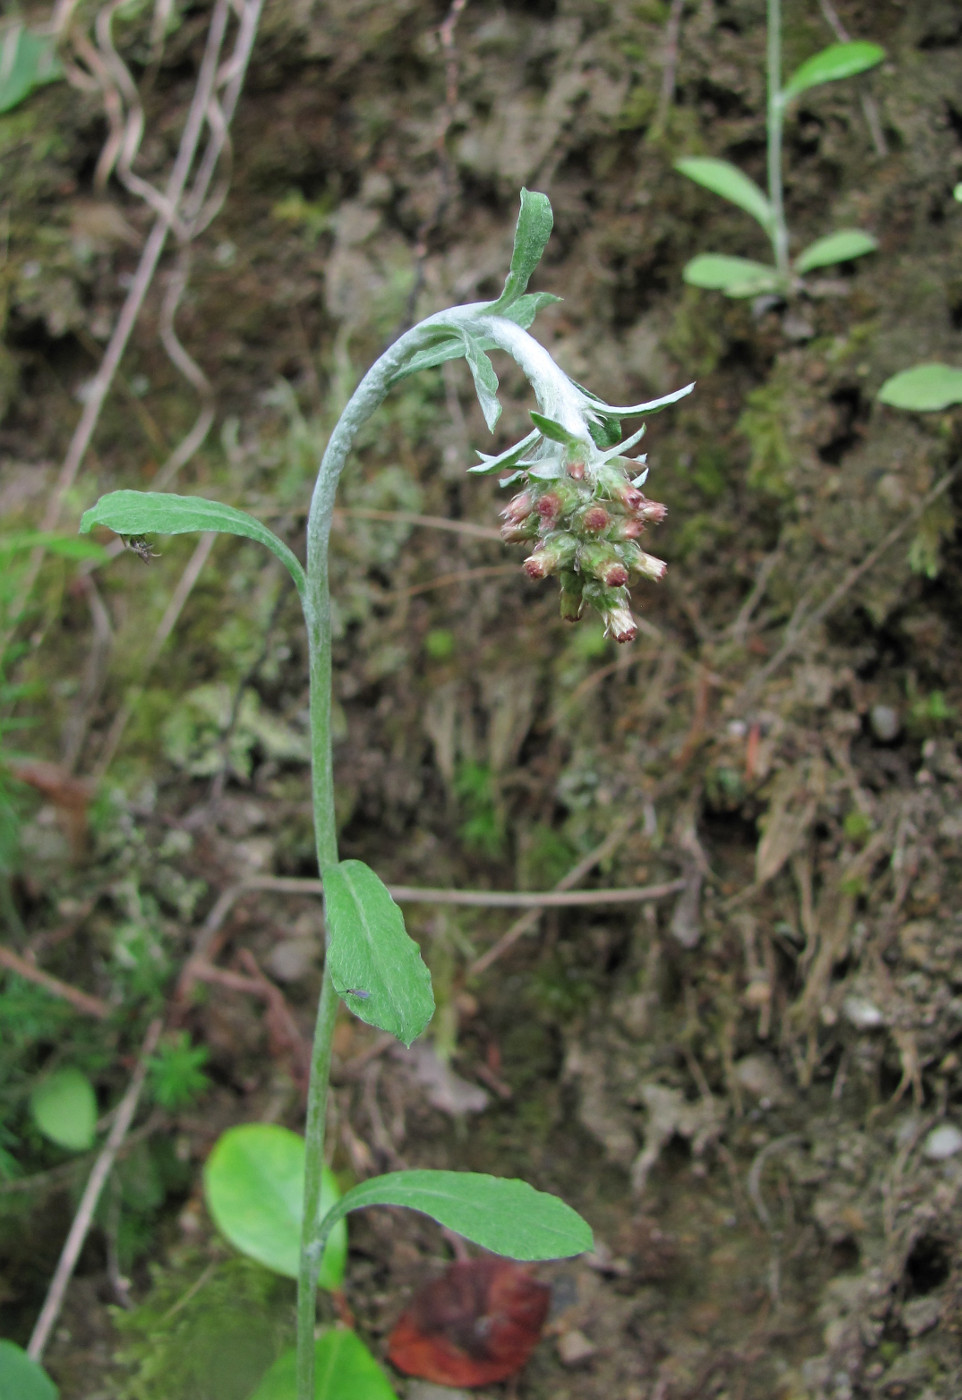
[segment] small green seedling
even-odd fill
[[[738,256],[713,253],[699,254],[686,265],[682,275],[688,284],[738,298],[769,294],[788,296],[799,288],[805,275],[817,269],[850,261],[878,248],[875,237],[860,229],[839,229],[816,240],[793,259],[789,258],[789,236],[784,212],[782,145],[785,114],[790,103],[802,93],[821,84],[854,76],[876,66],[884,57],[884,50],[875,44],[859,41],[833,44],[805,61],[782,87],[781,76],[781,0],[768,0],[767,51],[767,194],[745,173],[726,160],[695,156],[678,160],[674,167],[695,182],[741,208],[759,223],[772,245],[773,265]]]
[[[923,412],[939,412],[962,403],[962,369],[941,362],[919,364],[899,372],[887,379],[878,391],[877,398],[881,403],[908,411]],[[953,188],[953,199],[962,204],[962,183]]]
[[[519,487],[505,510],[504,538],[530,548],[523,570],[530,578],[559,577],[562,615],[572,621],[593,606],[617,641],[628,642],[636,635],[626,586],[631,575],[660,579],[666,565],[643,551],[637,541],[646,525],[661,520],[665,508],[643,495],[644,459],[627,456],[645,428],[621,440],[620,419],[657,410],[689,393],[693,384],[648,403],[621,408],[607,404],[568,378],[527,329],[539,309],[556,298],[525,291],[552,229],[551,207],[545,195],[524,191],[509,274],[500,298],[436,313],[400,337],[365,375],[334,428],[320,465],[308,520],[306,569],[286,544],[255,518],[219,502],[155,493],[114,491],[82,516],[81,532],[103,525],[128,539],[201,530],[229,533],[261,542],[285,564],[302,602],[309,643],[312,791],[317,857],[324,889],[326,954],[312,1055],[306,1137],[256,1125],[229,1130],[215,1147],[206,1175],[207,1198],[216,1223],[238,1248],[298,1281],[296,1361],[282,1360],[262,1383],[258,1400],[315,1400],[315,1394],[379,1398],[390,1393],[354,1342],[320,1340],[325,1375],[315,1393],[316,1287],[336,1287],[343,1275],[346,1215],[360,1208],[389,1205],[421,1212],[490,1251],[523,1260],[569,1257],[592,1248],[592,1230],[567,1204],[520,1181],[445,1171],[403,1171],[369,1179],[339,1197],[322,1163],[331,1051],[338,998],[359,1018],[411,1045],[435,1010],[430,975],[396,905],[378,875],[361,861],[338,859],[331,745],[331,623],[328,548],[336,486],[357,432],[395,384],[408,375],[459,358],[466,359],[486,422],[492,430],[501,412],[489,350],[504,350],[522,367],[538,402],[531,431],[515,446],[469,469]],[[366,1389],[346,1379],[335,1391],[327,1367],[364,1370]]]

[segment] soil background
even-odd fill
[[[595,1254],[538,1270],[555,1288],[550,1333],[510,1392],[521,1400],[951,1400],[962,1393],[962,908],[958,846],[962,827],[959,414],[902,414],[875,401],[884,378],[923,359],[962,362],[962,14],[949,0],[785,4],[785,72],[837,37],[827,19],[887,50],[872,75],[805,93],[785,126],[786,197],[793,251],[840,226],[869,228],[879,252],[810,281],[792,300],[734,301],[684,285],[681,269],[699,251],[768,256],[753,221],[672,169],[682,155],[720,155],[765,185],[765,18],[762,0],[536,0],[530,3],[267,0],[237,108],[217,216],[162,259],[82,465],[64,490],[62,460],[156,214],[103,153],[132,107],[91,3],[79,5],[64,42],[70,73],[0,119],[3,344],[0,348],[0,530],[75,529],[83,508],[119,486],[217,496],[265,518],[299,555],[315,465],[344,399],[372,359],[413,320],[454,303],[499,295],[522,185],[550,195],[556,227],[533,286],[563,297],[533,327],[568,373],[613,403],[639,403],[697,379],[693,395],[649,420],[650,491],[670,512],[647,545],[670,564],[665,582],[635,589],[639,639],[618,648],[595,618],[564,624],[552,582],[532,584],[497,536],[500,489],[465,468],[527,433],[528,388],[500,362],[505,413],[492,439],[460,362],[404,382],[372,421],[343,480],[335,536],[337,786],[342,855],[367,860],[389,883],[459,890],[547,890],[575,869],[578,889],[672,887],[657,899],[545,909],[488,965],[475,966],[524,911],[407,901],[407,921],[433,971],[439,1012],[424,1043],[401,1053],[345,1014],[338,1037],[332,1163],[349,1180],[404,1164],[521,1175],[572,1203],[596,1229]],[[89,1165],[43,1144],[26,1112],[31,1083],[52,1063],[81,1063],[108,1109],[122,1094],[152,1013],[208,1051],[208,1087],[184,1108],[146,1107],[84,1253],[46,1363],[65,1397],[245,1397],[285,1336],[291,1288],[231,1259],[202,1206],[201,1167],[221,1129],[244,1120],[300,1124],[322,938],[317,900],[282,889],[249,890],[216,912],[239,880],[314,876],[308,793],[305,646],[293,589],[253,543],[156,538],[149,564],[117,544],[96,568],[48,553],[28,595],[18,553],[4,581],[3,740],[12,773],[4,881],[5,947],[109,1007],[108,1025],[11,971],[4,972],[0,1332],[26,1342]],[[176,2],[158,31],[147,6],[118,10],[112,40],[143,101],[144,135],[132,171],[162,189],[178,145],[214,7]],[[452,1244],[422,1218],[375,1211],[352,1222],[348,1306],[376,1354],[413,1288],[451,1256]],[[164,300],[174,295],[187,378],[169,357]],[[199,447],[170,463],[206,401],[214,415]],[[426,1400],[428,1388],[398,1376],[399,1395]]]

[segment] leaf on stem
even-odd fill
[[[794,270],[802,275],[817,268],[852,260],[878,249],[878,240],[873,236],[859,229],[844,229],[825,236],[810,244],[794,261]]]
[[[349,860],[325,868],[322,873],[328,937],[327,955],[334,989],[358,1018],[395,1036],[408,1047],[424,1029],[435,1011],[430,976],[417,944],[406,932],[401,911],[378,876],[364,862]]]
[[[686,283],[704,289],[721,291],[732,297],[744,297],[783,290],[777,272],[773,266],[740,257],[717,254],[702,254],[691,260],[683,270],[683,277]]]
[[[851,77],[872,68],[884,59],[886,50],[875,44],[863,41],[853,41],[830,45],[804,62],[789,79],[780,95],[781,101],[786,103],[804,91],[823,83]]]
[[[378,1205],[402,1206],[424,1214],[491,1252],[526,1261],[571,1257],[593,1248],[591,1227],[570,1207],[556,1196],[536,1190],[524,1181],[466,1172],[415,1170],[387,1174],[364,1182],[348,1191],[331,1211],[331,1217],[338,1221],[351,1210]]]
[[[505,308],[518,301],[525,291],[530,278],[542,256],[553,226],[553,216],[550,202],[545,194],[521,189],[521,207],[517,224],[509,273],[501,297],[489,308],[494,313],[505,314]]]
[[[467,469],[469,473],[481,475],[493,475],[521,463],[525,453],[535,445],[540,435],[539,431],[535,429],[519,442],[496,456],[491,456],[478,452],[481,462]]]
[[[497,397],[499,382],[490,360],[477,340],[468,333],[463,333],[465,359],[470,369],[479,403],[489,431],[493,431],[501,414],[501,406]]]
[[[877,395],[879,401],[888,405],[906,410],[924,412],[940,411],[962,403],[962,370],[943,363],[931,363],[917,365],[894,375],[884,382]]]
[[[5,1339],[0,1341],[0,1398],[12,1400],[58,1400],[59,1390],[40,1365],[36,1362],[19,1346],[13,1342]]]
[[[566,447],[576,451],[584,451],[586,444],[586,439],[573,434],[557,421],[532,409],[530,417],[543,436]]]
[[[770,236],[774,220],[772,207],[767,197],[756,183],[730,162],[711,157],[690,157],[675,161],[675,168],[693,181],[735,204],[753,217]]]
[[[217,1228],[236,1249],[272,1270],[288,1278],[298,1278],[305,1169],[305,1139],[283,1127],[267,1124],[245,1124],[226,1130],[217,1141],[204,1167],[204,1192],[208,1208]],[[347,1229],[342,1223],[331,1232],[324,1252],[318,1283],[324,1289],[338,1289],[343,1281],[347,1249]],[[337,1202],[339,1191],[332,1171],[323,1166],[320,1213],[324,1215]]]
[[[302,595],[306,586],[304,570],[288,546],[266,526],[249,514],[226,504],[199,497],[186,497],[173,494],[121,490],[106,494],[82,515],[79,533],[88,533],[98,524],[126,537],[156,533],[169,534],[212,531],[252,539],[266,546],[287,568]]]
[[[340,1328],[326,1330],[315,1342],[315,1400],[397,1400],[396,1394],[382,1369],[365,1345],[354,1332]],[[292,1348],[281,1354],[262,1379],[250,1400],[296,1400],[296,1351]]]

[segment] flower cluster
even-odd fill
[[[571,621],[580,619],[586,604],[600,611],[607,630],[618,642],[632,642],[638,631],[629,608],[628,583],[633,575],[658,581],[666,574],[666,563],[643,550],[638,542],[647,525],[665,519],[666,507],[648,498],[626,475],[627,459],[585,461],[585,455],[563,450],[563,475],[550,481],[531,476],[503,511],[502,537],[509,543],[531,543],[533,547],[522,567],[531,580],[557,574],[561,587],[561,617]]]

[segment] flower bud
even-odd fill
[[[603,543],[583,545],[578,551],[577,562],[582,572],[600,581],[608,587],[620,587],[628,582],[629,572],[614,548]]]
[[[584,606],[583,596],[577,592],[570,591],[563,586],[560,595],[560,614],[562,619],[569,622],[577,622],[581,617]]]
[[[523,491],[511,499],[501,513],[503,519],[510,524],[518,524],[527,519],[534,507],[534,500],[530,491]]]
[[[545,537],[523,564],[523,568],[531,579],[541,579],[571,565],[577,548],[577,543],[572,537],[564,532],[554,532]]]
[[[548,490],[540,497],[537,503],[537,510],[545,527],[551,529],[558,521],[562,513],[563,505],[559,492]]]
[[[580,481],[584,479],[585,473],[585,464],[583,460],[578,459],[567,462],[567,473],[574,481]]]
[[[645,530],[644,522],[637,518],[622,518],[616,522],[610,534],[610,538],[619,541],[637,540]]]
[[[662,503],[646,499],[642,505],[636,509],[634,513],[638,519],[646,522],[661,523],[667,515],[667,507]]]
[[[533,513],[526,519],[519,522],[506,522],[501,528],[501,538],[507,543],[519,543],[529,541],[538,537],[538,519]]]
[[[611,518],[603,506],[596,504],[589,507],[582,515],[580,521],[582,527],[586,532],[599,533],[607,527]]]
[[[641,550],[637,545],[629,543],[625,548],[625,561],[631,570],[656,582],[660,582],[664,577],[667,571],[667,565],[664,561]]]
[[[603,614],[606,635],[611,634],[618,643],[625,643],[633,641],[637,635],[637,627],[627,606],[620,603],[605,610]]]
[[[540,545],[533,553],[524,560],[523,565],[524,571],[529,578],[533,580],[543,579],[551,574],[557,566],[556,562],[545,551]]]

